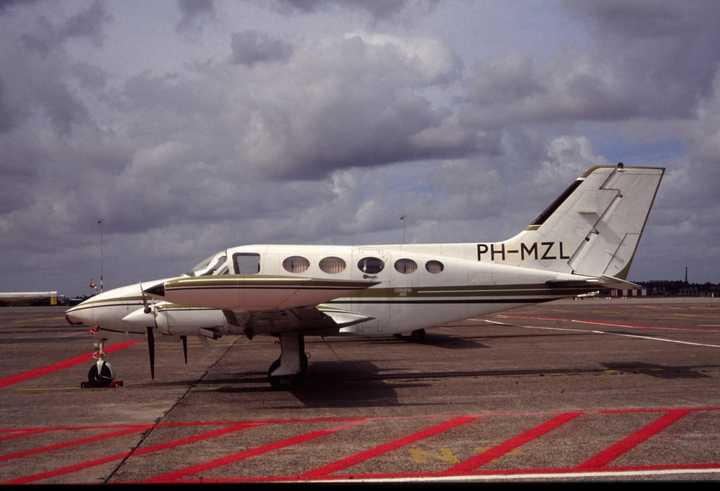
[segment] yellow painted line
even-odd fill
[[[77,385],[69,386],[59,386],[47,387],[31,387],[17,388],[13,391],[15,392],[54,392],[72,390],[81,390],[80,383],[79,381]]]

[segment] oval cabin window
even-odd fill
[[[358,263],[358,267],[363,273],[370,274],[375,274],[381,272],[384,268],[384,261],[378,258],[374,257],[366,257],[361,259]]]
[[[442,272],[444,269],[444,264],[439,261],[435,260],[431,260],[426,263],[426,270],[431,273],[436,274]]]
[[[345,270],[346,264],[344,260],[338,257],[326,257],[320,261],[319,265],[320,269],[326,273],[331,274],[335,274],[340,273]]]
[[[415,272],[417,269],[417,263],[411,259],[404,258],[396,261],[394,266],[397,271],[403,274],[409,274]]]
[[[310,264],[309,260],[304,257],[300,256],[292,256],[285,259],[282,264],[285,270],[291,273],[303,273],[309,268]]]

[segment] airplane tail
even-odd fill
[[[514,265],[596,277],[610,277],[614,279],[626,279],[665,168],[651,167],[628,167],[618,166],[598,166],[590,168],[580,177],[521,233],[503,242],[477,245],[479,258]]]

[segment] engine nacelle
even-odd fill
[[[158,331],[163,335],[182,336],[191,336],[202,335],[201,330],[208,330],[228,334],[234,331],[226,322],[226,318],[221,310],[178,306],[173,304],[163,302],[148,307],[147,312],[145,307],[135,310],[123,318],[122,321],[140,327],[157,326]]]

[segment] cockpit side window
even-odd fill
[[[225,264],[226,260],[226,255],[222,255],[217,258],[217,259],[213,264],[211,268],[206,271],[203,275],[213,275],[219,268]]]
[[[216,257],[216,253],[215,255],[210,256],[197,264],[192,268],[190,272],[186,273],[189,276],[193,277],[206,275],[211,273],[225,262],[226,258],[225,254],[219,256],[217,260],[213,262],[212,268],[208,269],[210,267],[212,260]]]
[[[237,253],[232,256],[236,274],[244,275],[257,274],[260,272],[260,255],[256,253]]]

